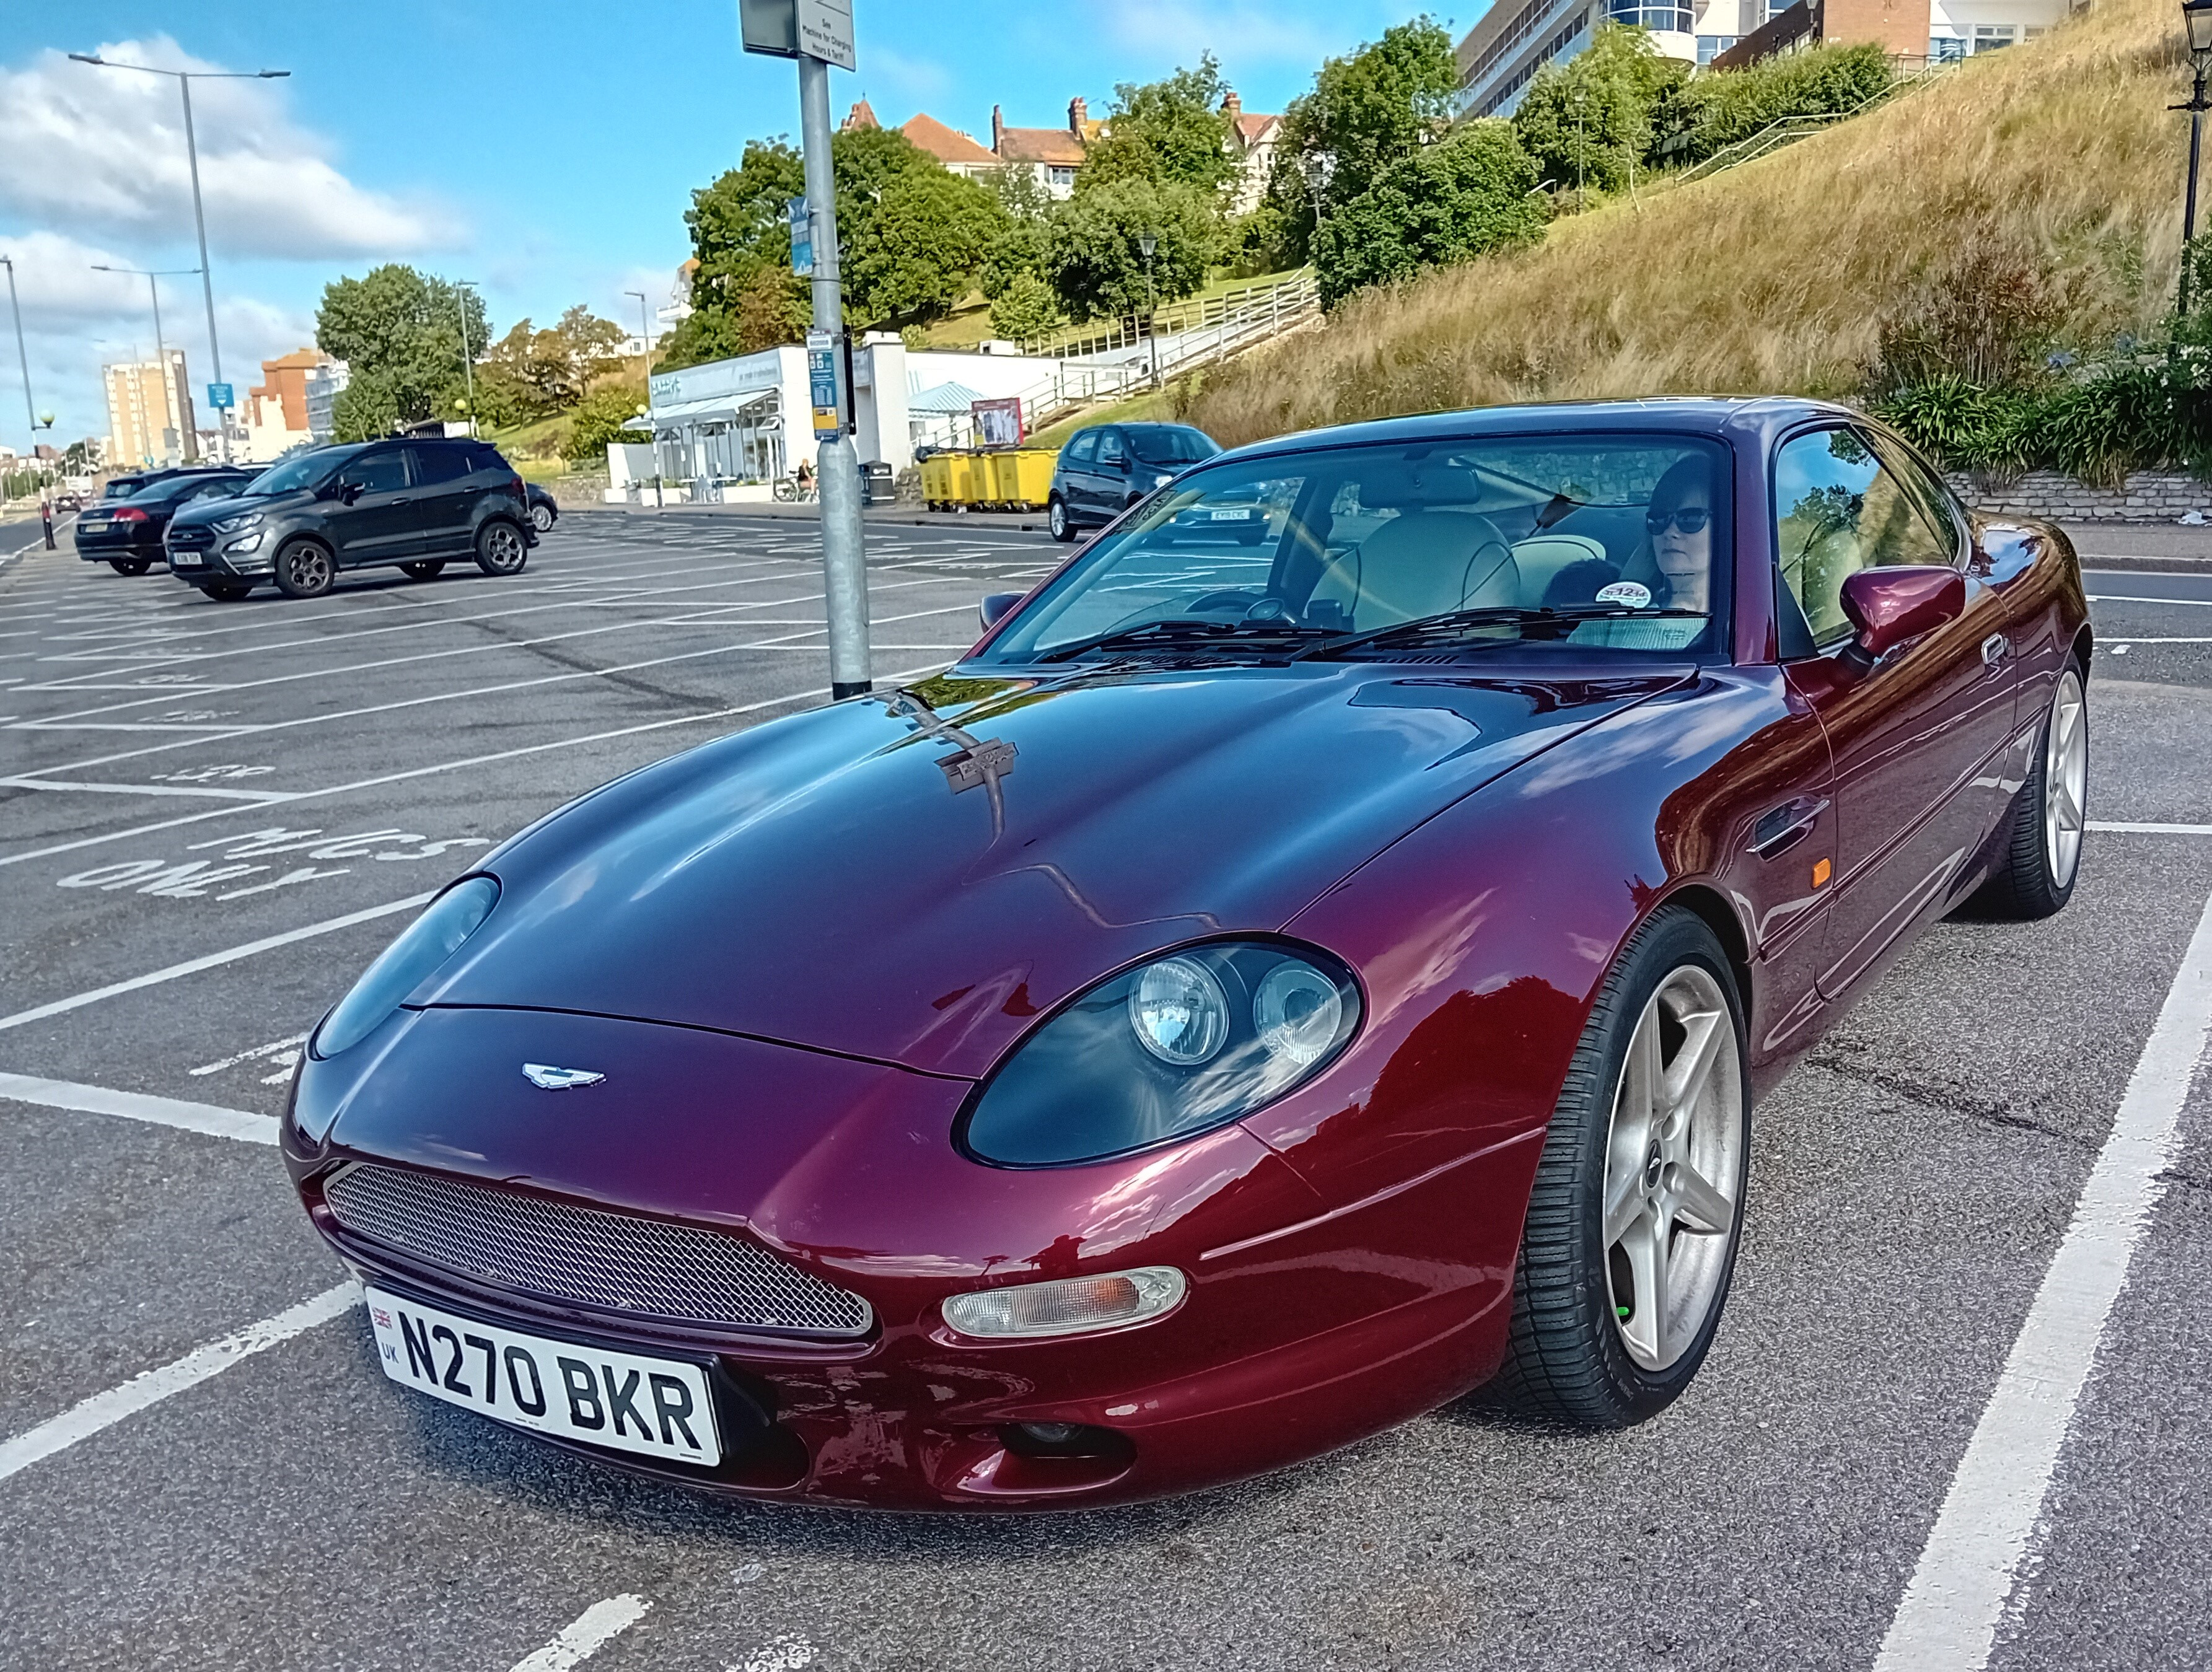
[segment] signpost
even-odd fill
[[[811,279],[815,324],[807,337],[810,397],[816,437],[833,696],[839,700],[866,694],[872,683],[859,464],[852,437],[850,376],[842,318],[835,206],[828,74],[830,64],[852,71],[856,64],[851,0],[738,0],[742,44],[746,51],[797,59],[805,185],[805,264],[802,268],[799,216],[792,215],[793,271]]]

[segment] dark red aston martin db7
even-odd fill
[[[1715,1337],[1740,1237],[1752,1106],[1923,926],[1962,903],[2035,917],[2069,899],[2083,836],[2088,626],[2076,557],[2056,530],[1971,516],[1906,445],[1848,410],[1771,401],[1674,401],[1482,411],[1311,433],[1220,455],[1158,489],[1024,599],[988,599],[983,640],[940,676],[748,730],[627,776],[525,831],[442,894],[319,1025],[283,1129],[285,1154],[313,1221],[360,1275],[389,1378],[556,1442],[714,1489],[904,1509],[1078,1505],[1184,1491],[1312,1457],[1487,1384],[1523,1406],[1589,1426],[1632,1424],[1680,1395]]]

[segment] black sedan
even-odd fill
[[[102,500],[83,513],[73,527],[79,557],[90,561],[106,561],[120,574],[138,575],[162,560],[164,536],[174,514],[185,506],[232,497],[258,473],[254,469],[198,471],[162,476],[121,501]]]

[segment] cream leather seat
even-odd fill
[[[1312,602],[1340,603],[1354,630],[1366,630],[1464,608],[1519,605],[1522,587],[1513,549],[1491,518],[1466,510],[1425,508],[1404,511],[1375,530],[1360,546],[1334,559],[1314,589]]]
[[[1521,606],[1530,609],[1541,608],[1553,579],[1571,564],[1593,560],[1607,562],[1607,554],[1599,541],[1585,536],[1544,531],[1514,543],[1512,550],[1519,576]]]

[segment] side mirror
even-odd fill
[[[1025,594],[1016,592],[1002,592],[986,595],[979,603],[979,614],[981,627],[987,631],[993,627],[1020,602]]]
[[[1845,579],[1840,592],[1840,608],[1856,630],[1856,648],[1866,659],[1875,660],[1897,645],[1926,633],[1963,615],[1966,604],[1966,582],[1955,569],[1933,566],[1903,566],[1859,570]]]

